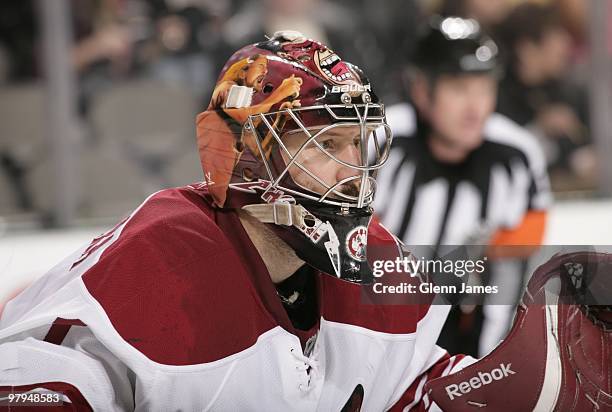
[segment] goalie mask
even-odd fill
[[[277,235],[293,248],[299,257],[314,268],[349,281],[367,283],[373,279],[366,257],[367,230],[372,214],[371,206],[375,189],[375,173],[386,160],[391,138],[390,130],[385,121],[384,110],[366,77],[357,67],[341,60],[331,49],[296,32],[279,32],[268,40],[243,48],[234,54],[225,65],[214,90],[210,105],[197,119],[198,148],[208,190],[216,207],[241,209],[271,226]]]

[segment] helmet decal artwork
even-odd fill
[[[208,108],[197,116],[197,141],[206,187],[214,205],[221,208],[242,209],[262,222],[269,223],[277,235],[292,247],[300,258],[315,268],[353,282],[368,282],[373,279],[366,258],[367,227],[371,218],[376,172],[386,161],[391,141],[390,129],[385,120],[384,107],[378,100],[367,78],[359,68],[343,60],[329,48],[296,32],[283,30],[264,41],[240,49],[228,60],[219,77]]]

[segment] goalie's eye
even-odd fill
[[[321,147],[324,149],[328,151],[332,151],[336,149],[336,145],[333,139],[327,139],[321,142],[320,143]]]
[[[320,145],[324,150],[332,152],[333,151],[343,150],[352,144],[356,148],[361,148],[361,141],[360,137],[356,137],[351,140],[343,140],[337,137],[333,137],[335,138],[330,138],[320,141]]]

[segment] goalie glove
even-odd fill
[[[443,411],[612,411],[612,337],[610,304],[612,300],[612,254],[582,252],[555,256],[548,262],[537,269],[530,281],[519,305],[512,329],[506,339],[487,356],[457,373],[431,381],[426,385],[425,392]]]

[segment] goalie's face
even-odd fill
[[[338,125],[333,127],[289,131],[284,134],[282,139],[286,149],[281,151],[285,163],[288,167],[288,172],[295,184],[308,191],[320,195],[325,199],[349,203],[356,203],[361,198],[366,206],[373,194],[373,169],[368,171],[368,147],[375,137],[374,126],[368,126],[362,127],[358,125]]]

